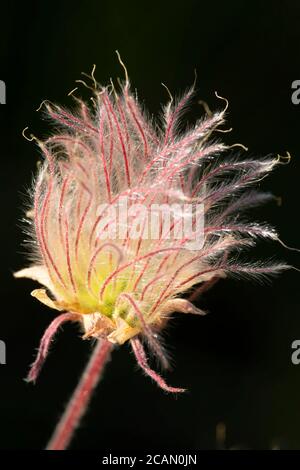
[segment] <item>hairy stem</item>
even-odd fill
[[[81,419],[86,411],[93,392],[102,375],[104,367],[109,358],[113,345],[109,342],[105,340],[98,340],[91,357],[83,374],[68,404],[66,409],[59,422],[47,446],[46,450],[63,450],[67,448]]]

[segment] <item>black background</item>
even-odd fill
[[[281,208],[274,203],[252,214],[277,226],[282,239],[291,246],[298,246],[300,151],[300,107],[291,102],[291,83],[300,78],[300,7],[298,1],[198,1],[194,0],[157,2],[88,0],[84,2],[55,1],[25,2],[11,1],[1,7],[0,58],[0,79],[6,82],[8,104],[0,106],[1,216],[1,304],[0,337],[7,345],[7,365],[0,365],[0,449],[43,449],[89,355],[90,344],[81,340],[79,332],[74,326],[65,326],[59,334],[37,384],[33,387],[23,381],[43,331],[55,314],[30,297],[30,292],[36,285],[31,281],[13,279],[12,272],[24,266],[26,259],[21,243],[23,239],[19,221],[39,155],[37,148],[22,137],[21,132],[26,125],[36,136],[46,136],[50,126],[35,110],[45,98],[66,105],[74,104],[67,95],[81,71],[90,72],[93,63],[97,64],[96,78],[103,84],[123,74],[114,51],[119,50],[126,64],[132,83],[150,112],[159,113],[168,96],[160,82],[166,83],[173,94],[180,94],[193,82],[195,67],[198,75],[196,94],[214,109],[222,106],[214,94],[215,89],[230,102],[228,125],[233,127],[233,133],[223,136],[228,143],[241,142],[249,147],[249,155],[283,154],[288,150],[292,156],[291,164],[281,166],[260,186],[283,198]],[[291,342],[300,338],[299,296],[299,273],[290,270],[266,285],[234,280],[222,281],[198,301],[211,314],[204,318],[177,315],[166,331],[165,338],[174,359],[174,370],[167,374],[169,384],[188,387],[189,392],[177,398],[165,394],[138,370],[127,346],[117,349],[72,445],[72,449],[128,448],[146,450],[153,447],[173,449],[186,447],[202,449],[216,448],[215,429],[218,422],[225,422],[227,430],[227,447],[270,448],[275,445],[291,449],[300,449],[300,368],[291,364]],[[275,257],[300,267],[299,253],[286,250],[278,244],[263,243],[252,256]],[[187,118],[191,120],[202,112],[196,101]]]

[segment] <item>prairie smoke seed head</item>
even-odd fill
[[[122,344],[130,339],[140,366],[163,388],[170,391],[182,391],[167,386],[161,378],[150,369],[138,338],[140,334],[145,336],[149,346],[166,367],[167,361],[155,333],[161,331],[173,312],[204,314],[188,300],[181,298],[184,293],[198,287],[200,292],[211,286],[216,280],[231,273],[257,276],[277,272],[287,267],[283,264],[239,263],[234,253],[254,244],[257,238],[278,239],[275,230],[267,225],[241,222],[240,213],[243,209],[262,203],[272,197],[268,194],[246,189],[270,172],[278,162],[275,158],[245,159],[222,155],[228,148],[218,140],[208,140],[214,130],[224,123],[224,110],[210,115],[200,120],[190,130],[177,132],[179,119],[192,94],[192,89],[174,104],[172,100],[165,108],[163,126],[159,128],[146,118],[127,81],[120,92],[106,88],[95,88],[92,109],[76,98],[79,103],[76,114],[56,105],[46,104],[47,113],[60,129],[42,143],[38,143],[45,157],[35,182],[32,215],[34,223],[34,246],[35,265],[17,272],[15,277],[29,277],[41,283],[45,288],[33,290],[32,295],[49,307],[67,313],[60,316],[41,344],[40,363],[47,350],[50,338],[61,322],[69,320],[80,321],[84,331],[84,337],[104,338],[113,343]],[[199,224],[196,216],[200,206],[202,219]]]

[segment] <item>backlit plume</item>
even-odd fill
[[[47,115],[55,122],[55,133],[43,142],[38,141],[44,157],[34,184],[32,211],[34,265],[15,273],[16,277],[33,278],[45,287],[33,291],[32,295],[49,307],[61,312],[51,323],[42,340],[37,358],[31,369],[28,379],[35,380],[47,354],[51,340],[58,327],[65,321],[75,321],[81,324],[84,338],[104,339],[119,345],[129,341],[140,366],[161,388],[171,392],[179,392],[184,390],[168,386],[160,375],[151,369],[141,340],[145,339],[148,347],[165,368],[169,364],[159,340],[159,335],[172,313],[178,312],[202,315],[206,313],[194,306],[191,300],[209,287],[218,279],[231,274],[260,276],[284,269],[286,265],[243,262],[238,257],[240,250],[253,245],[258,238],[278,239],[274,229],[258,223],[247,223],[239,217],[243,209],[260,204],[271,198],[270,194],[257,192],[248,188],[269,173],[279,161],[275,158],[253,159],[232,157],[227,147],[211,134],[224,123],[225,110],[207,115],[186,131],[178,122],[194,91],[190,90],[176,103],[171,99],[164,109],[162,124],[154,123],[146,117],[130,87],[128,78],[118,94],[112,85],[104,89],[95,83],[91,107],[76,98],[77,109],[74,113],[56,105],[45,104]],[[156,236],[152,237],[149,229],[150,213],[154,204],[177,207],[166,230],[164,211],[155,218]],[[199,229],[198,246],[191,248],[192,233],[182,230],[186,221],[194,226],[197,207],[203,207],[204,224]],[[117,219],[113,217],[110,208],[120,208]],[[183,213],[180,209],[184,204],[192,209],[189,213]],[[126,200],[128,218],[119,216],[125,209]],[[151,231],[154,218],[151,214]]]

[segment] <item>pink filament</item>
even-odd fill
[[[50,345],[53,338],[59,327],[64,323],[68,321],[73,321],[78,319],[78,315],[73,313],[63,313],[54,319],[50,324],[46,330],[41,340],[37,356],[33,364],[32,365],[26,380],[29,382],[35,382],[38,376],[48,354]]]
[[[136,338],[131,340],[131,345],[137,361],[139,365],[144,371],[144,372],[154,380],[160,388],[170,393],[180,393],[185,392],[185,389],[172,387],[167,385],[163,378],[149,367],[146,355],[142,345],[140,341]]]
[[[155,338],[151,329],[146,322],[143,314],[134,300],[131,295],[126,293],[119,294],[118,300],[123,297],[130,303],[134,310],[141,324],[143,332],[148,340],[149,345],[154,353],[161,362],[162,366],[167,369],[169,367],[169,363],[163,350],[159,343]]]

